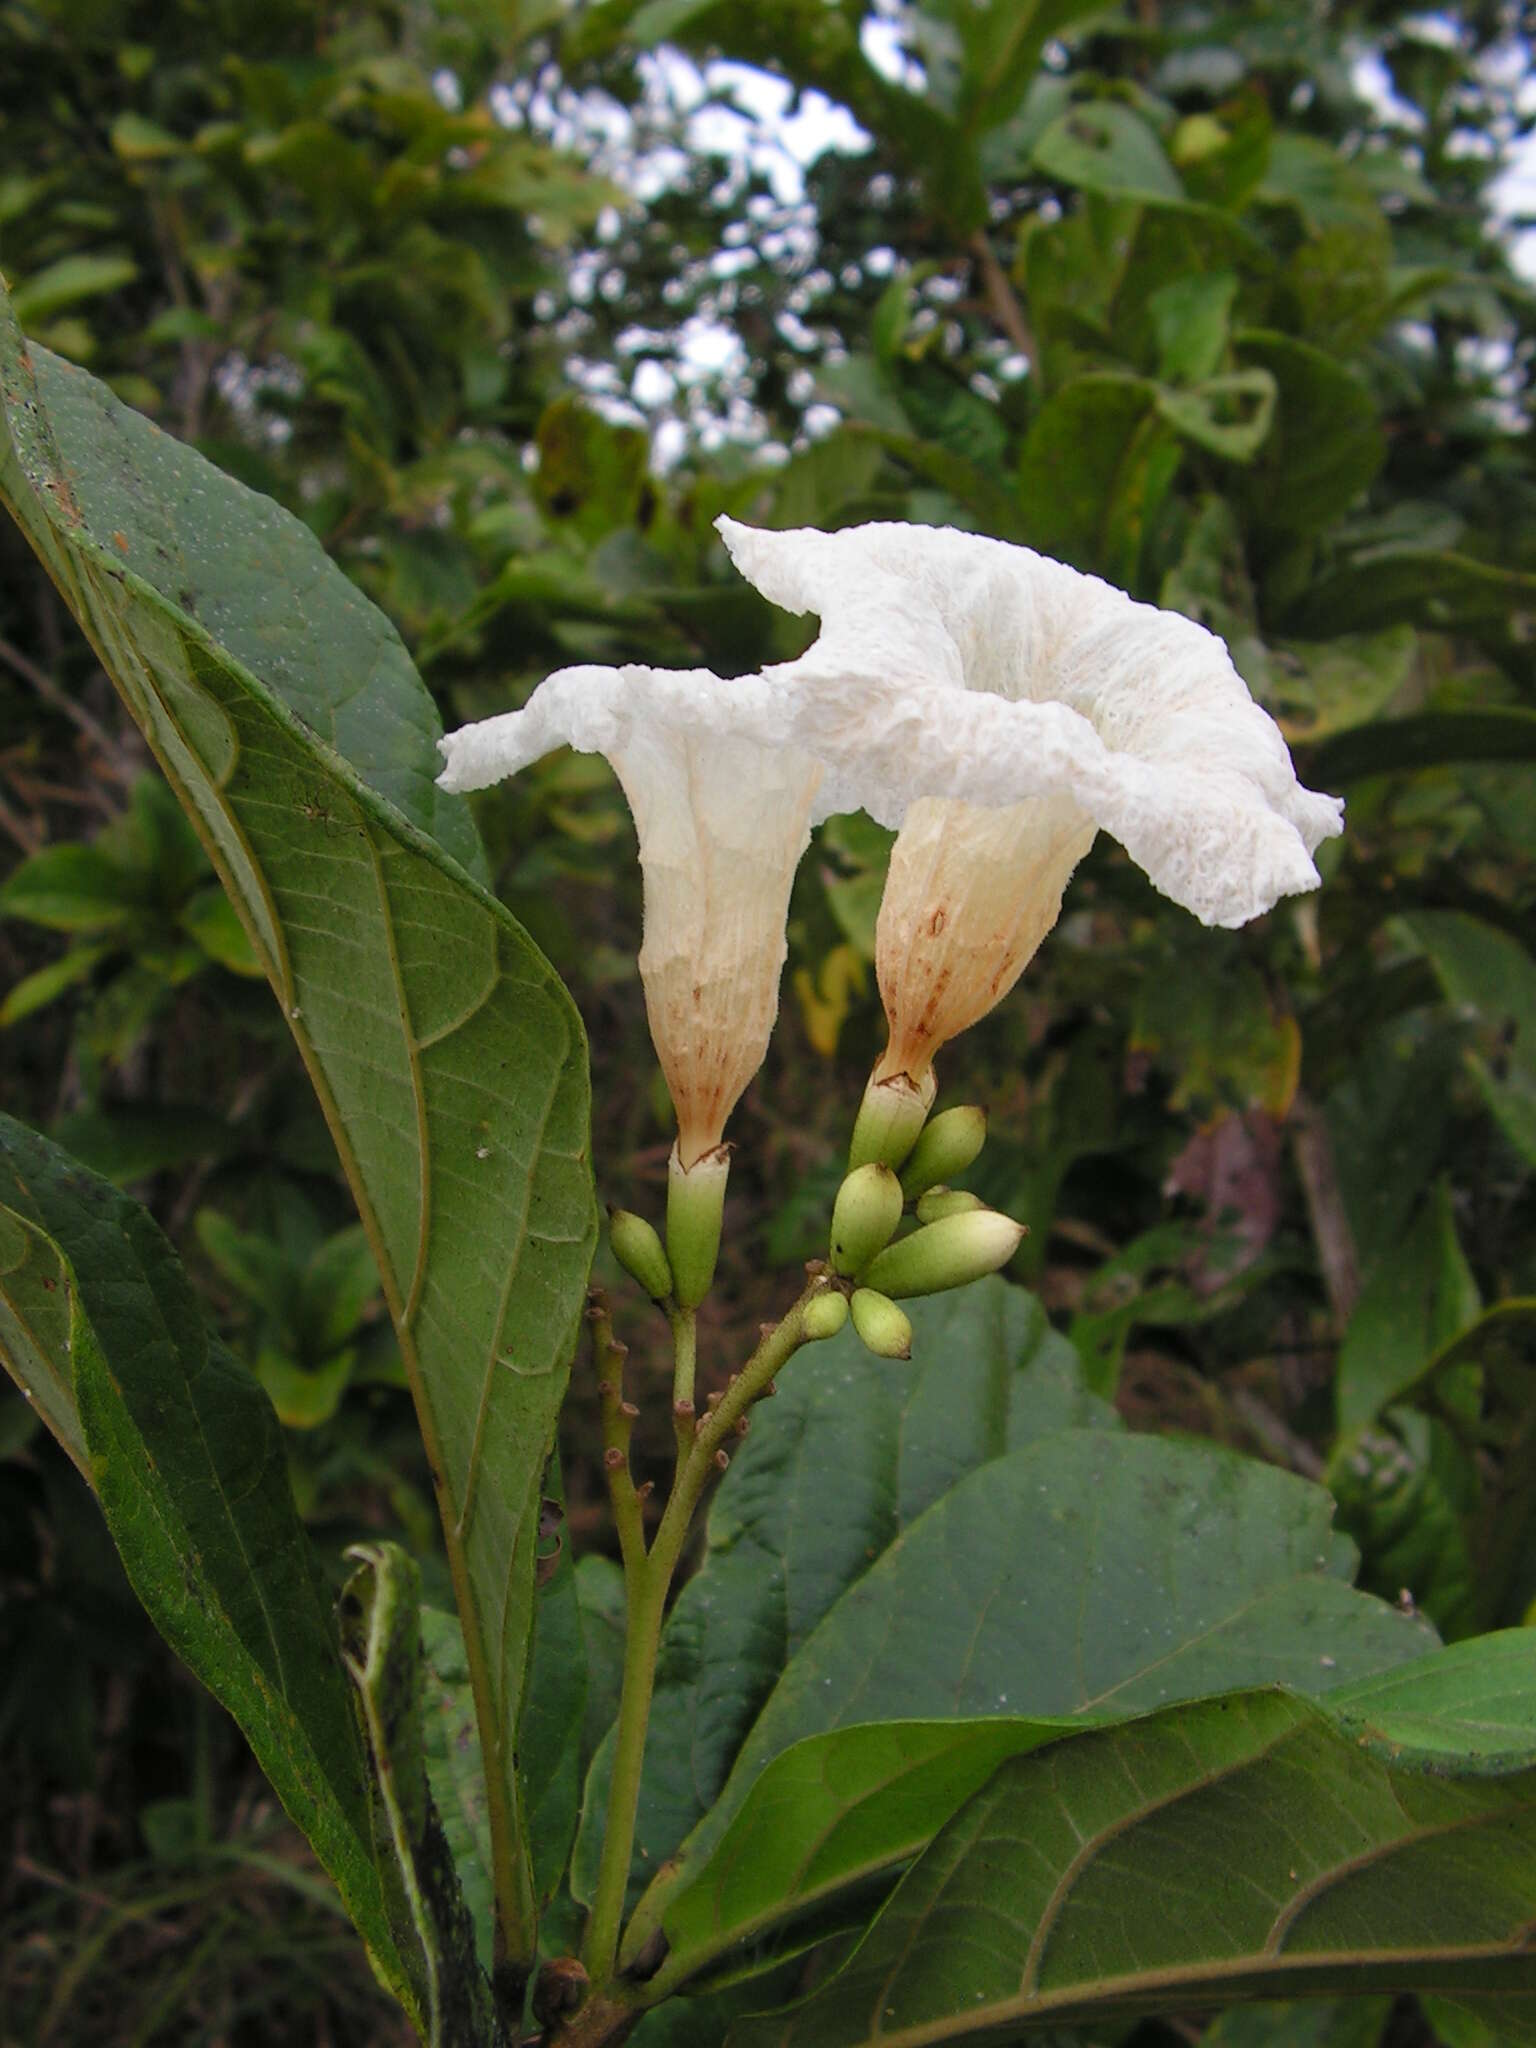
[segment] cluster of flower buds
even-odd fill
[[[850,1171],[839,1189],[832,1216],[830,1262],[835,1276],[851,1286],[850,1311],[855,1330],[867,1348],[877,1356],[902,1359],[910,1355],[911,1323],[898,1301],[964,1285],[1006,1265],[1023,1237],[1025,1227],[985,1207],[976,1196],[946,1185],[977,1159],[986,1137],[985,1111],[973,1105],[954,1107],[925,1122],[934,1092],[931,1085],[921,1090],[905,1079],[870,1082],[855,1130]],[[897,1235],[908,1207],[915,1211],[916,1228]]]

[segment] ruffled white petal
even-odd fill
[[[773,603],[821,617],[821,634],[807,654],[764,678],[791,687],[796,739],[814,745],[828,766],[817,812],[861,806],[889,825],[901,825],[912,802],[932,796],[992,808],[1063,796],[1121,841],[1159,888],[1210,925],[1238,926],[1284,896],[1318,886],[1311,850],[1341,828],[1341,805],[1300,787],[1278,728],[1251,699],[1221,640],[1192,621],[1136,602],[1111,586],[1018,546],[943,529],[881,524],[835,533],[761,531],[722,519],[719,528],[737,566]]]
[[[680,672],[584,667],[562,670],[538,686],[524,709],[459,730],[440,743],[448,763],[441,783],[458,791],[483,787],[517,771],[562,744],[608,756],[634,814],[644,881],[644,937],[639,960],[651,1032],[678,1115],[680,1160],[685,1168],[718,1146],[727,1116],[765,1056],[777,1008],[790,887],[809,836],[811,809],[822,771],[809,755],[744,737],[729,714],[739,688],[704,671]]]

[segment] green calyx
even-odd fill
[[[609,1228],[611,1248],[617,1261],[654,1301],[666,1301],[673,1293],[672,1269],[659,1233],[645,1218],[627,1210],[615,1209],[610,1214]]]
[[[962,1105],[948,1109],[930,1120],[923,1128],[901,1173],[901,1185],[905,1200],[912,1201],[939,1184],[949,1182],[972,1165],[984,1146],[987,1132],[986,1112],[978,1105]]]
[[[912,1329],[908,1316],[887,1295],[865,1287],[855,1289],[851,1298],[850,1311],[854,1328],[865,1347],[878,1357],[890,1359],[905,1359],[911,1356]]]
[[[725,1191],[729,1173],[729,1149],[722,1145],[685,1168],[675,1145],[669,1161],[666,1236],[666,1253],[673,1281],[673,1297],[680,1308],[691,1311],[706,1297],[712,1284],[720,1245]]]
[[[902,1186],[892,1168],[876,1160],[855,1168],[842,1182],[835,1200],[831,1224],[830,1259],[835,1273],[854,1278],[890,1240],[900,1222],[903,1206]]]
[[[867,1085],[855,1123],[849,1151],[850,1171],[875,1160],[893,1169],[900,1169],[916,1143],[936,1093],[936,1079],[931,1068],[919,1083],[902,1073],[885,1080],[871,1079]]]
[[[863,1276],[868,1285],[897,1299],[942,1291],[965,1284],[1000,1268],[1011,1258],[1024,1234],[1024,1227],[998,1212],[983,1209],[946,1216],[926,1225],[877,1254]]]

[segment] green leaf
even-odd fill
[[[1316,232],[1341,227],[1364,237],[1374,237],[1382,227],[1382,214],[1377,198],[1361,171],[1337,148],[1319,138],[1282,130],[1271,137],[1266,172],[1258,195],[1265,203],[1291,205]]]
[[[1322,642],[1276,641],[1271,649],[1262,696],[1291,744],[1312,743],[1348,729],[1379,712],[1402,688],[1412,674],[1418,649],[1417,636],[1409,626],[1392,626],[1373,633],[1344,635]]]
[[[378,1274],[365,1233],[356,1225],[330,1235],[310,1256],[300,1280],[297,1300],[289,1299],[283,1309],[303,1335],[311,1355],[323,1359],[353,1336],[378,1292]]]
[[[18,866],[0,889],[0,915],[18,918],[57,931],[92,933],[115,931],[133,923],[147,908],[143,880],[95,846],[70,841],[45,848]]]
[[[53,1127],[53,1137],[61,1149],[107,1179],[122,1184],[140,1180],[165,1169],[205,1160],[217,1160],[240,1147],[240,1132],[219,1115],[178,1103],[84,1110],[59,1120]]]
[[[1182,183],[1150,126],[1132,109],[1112,100],[1077,104],[1051,122],[1035,144],[1033,166],[1048,177],[1092,193],[1144,201],[1183,203],[1186,197]]]
[[[309,739],[317,769],[291,799],[334,838],[345,836],[346,822],[328,813],[324,762],[340,755],[353,774],[482,879],[485,860],[466,802],[436,789],[438,716],[396,631],[327,557],[308,528],[272,502],[242,487],[114,399],[105,386],[40,348],[24,346],[7,316],[0,312],[0,388],[12,447],[0,450],[0,495],[33,545],[64,579],[74,605],[102,641],[106,664],[142,723],[146,686],[134,667],[154,653],[211,689],[197,663],[231,666],[288,715],[287,730]],[[230,721],[213,706],[189,710],[185,745],[207,752],[221,779],[237,772]]]
[[[964,57],[962,99],[968,125],[976,129],[990,128],[1010,117],[1023,93],[1038,77],[1043,46],[1076,22],[1099,11],[1100,0],[1018,0],[1006,7],[977,7],[964,0],[943,0],[928,11],[941,14],[961,37]]]
[[[1426,952],[1449,1001],[1477,1025],[1477,1035],[1465,1056],[1492,1111],[1510,1141],[1528,1161],[1536,1162],[1536,961],[1512,936],[1458,912],[1422,912],[1403,920],[1410,935]]]
[[[1427,1651],[1434,1639],[1424,1627],[1350,1586],[1355,1550],[1331,1530],[1332,1502],[1321,1489],[1244,1457],[1159,1439],[1072,1430],[983,1465],[943,1495],[838,1602],[791,1662],[740,1750],[726,1787],[680,1853],[682,1869],[699,1868],[769,1762],[804,1737],[857,1722],[994,1716],[1031,1720],[1117,1720],[1261,1680],[1312,1694]]]
[[[1512,762],[1536,759],[1536,712],[1513,706],[1496,709],[1430,713],[1380,720],[1332,735],[1307,756],[1308,773],[1319,786],[1359,780],[1372,775],[1430,769],[1458,761]]]
[[[1286,622],[1297,633],[1322,636],[1402,622],[1417,623],[1439,630],[1476,632],[1509,645],[1522,645],[1529,639],[1536,612],[1536,574],[1506,569],[1445,549],[1396,546],[1363,550],[1342,566],[1318,578],[1298,598]]]
[[[1151,293],[1147,305],[1158,347],[1158,375],[1165,380],[1193,383],[1216,374],[1226,350],[1231,307],[1240,283],[1236,271],[1222,270],[1178,278]]]
[[[562,1527],[558,1534],[559,1550],[545,1565],[543,1581],[539,1587],[528,1684],[518,1741],[520,1765],[529,1791],[529,1822],[536,1890],[541,1907],[554,1895],[566,1868],[577,1826],[582,1786],[582,1739],[586,1703],[587,1675],[583,1624],[569,1542]],[[552,1463],[546,1483],[552,1491],[546,1506],[552,1520],[564,1513],[558,1466]]]
[[[101,385],[12,337],[0,340],[0,378],[11,442],[0,446],[0,493],[72,603],[194,818],[274,986],[316,1087],[372,1242],[416,1400],[462,1607],[487,1761],[503,1908],[513,1949],[531,1942],[532,1888],[522,1841],[515,1741],[532,1623],[540,1489],[577,1328],[595,1233],[583,1033],[568,995],[516,923],[448,854],[481,859],[465,806],[434,788],[436,715],[396,635],[328,560],[305,528],[121,407]]]
[[[1514,1729],[1503,1760],[1510,1777],[1447,1777],[1467,1760],[1464,1731],[1441,1723],[1444,1654],[1411,1667],[1383,1711],[1389,1734],[1366,1712],[1354,1725],[1325,1705],[1260,1692],[1219,1699],[1066,1742],[1009,1763],[953,1819],[904,1880],[849,1964],[803,2006],[732,2029],[733,2048],[856,2048],[1004,2037],[1029,2024],[1294,1992],[1429,1988],[1532,1994],[1536,1976],[1526,1939],[1536,1867],[1536,1735],[1532,1709],[1536,1638],[1527,1638]],[[1473,1656],[1454,1671],[1482,1704],[1484,1673]],[[1507,1676],[1501,1647],[1491,1660]]]
[[[354,1351],[345,1349],[321,1365],[304,1367],[274,1350],[264,1350],[257,1359],[254,1373],[271,1401],[280,1421],[286,1428],[304,1430],[320,1427],[336,1414],[356,1363]]]
[[[1401,1404],[1388,1410],[1379,1423],[1340,1441],[1328,1465],[1327,1480],[1338,1504],[1338,1523],[1361,1545],[1362,1580],[1385,1597],[1408,1597],[1448,1638],[1472,1634],[1499,1605],[1500,1586],[1473,1552],[1479,1517],[1481,1481],[1473,1455],[1444,1420]]]
[[[1536,1632],[1512,1629],[1441,1649],[1425,1659],[1361,1679],[1329,1696],[1325,1707],[1342,1731],[1390,1762],[1403,1758],[1423,1767],[1440,1764],[1461,1774],[1497,1776],[1528,1769],[1533,1762],[1533,1679],[1536,1675]]]
[[[420,1617],[424,1660],[423,1740],[428,1780],[458,1883],[474,1924],[476,1956],[481,1968],[490,1971],[494,1960],[495,1916],[492,1851],[483,1765],[468,1663],[458,1617],[445,1611],[423,1607]]]
[[[283,1319],[291,1305],[296,1275],[287,1252],[275,1240],[259,1232],[242,1231],[215,1210],[203,1209],[195,1216],[194,1227],[200,1246],[224,1280],[246,1299],[265,1309],[274,1318]]]
[[[133,111],[125,111],[117,115],[111,126],[110,141],[114,153],[128,163],[159,160],[180,154],[185,146],[178,137],[155,122]]]
[[[999,486],[987,464],[965,451],[963,437],[944,438],[941,422],[925,429],[933,438],[909,432],[898,432],[852,418],[841,431],[849,441],[875,444],[912,474],[939,488],[975,518],[980,529],[996,537],[1015,537],[1022,531],[1018,505],[1012,494]]]
[[[616,1716],[620,1699],[626,1616],[626,1602],[622,1570],[615,1560],[593,1553],[580,1558],[575,1565],[575,1582],[583,1636],[583,1660],[587,1676],[580,1753],[582,1776]]]
[[[938,1830],[1004,1761],[1075,1731],[1063,1722],[1000,1719],[861,1723],[793,1744],[762,1772],[710,1854],[686,1858],[658,1916],[668,1943],[666,1961],[652,1988],[660,1996],[705,1970],[739,1968],[765,1934],[841,1892],[893,1873],[921,1852]],[[658,1915],[649,1901],[635,1931],[644,1933]],[[758,1967],[772,1966],[774,1951],[757,1951]]]
[[[550,520],[569,523],[589,541],[632,524],[646,480],[649,450],[646,434],[632,427],[614,425],[575,397],[557,398],[540,416],[537,433],[539,463],[534,482],[539,507]]]
[[[0,1004],[0,1028],[12,1026],[55,1001],[65,992],[90,977],[97,967],[120,949],[110,945],[72,946],[59,958],[13,984]]]
[[[209,1336],[176,1255],[143,1209],[19,1124],[0,1117],[0,1343],[2,1360],[92,1481],[136,1593],[167,1640],[237,1720],[285,1806],[330,1872],[386,1983],[419,2020],[425,2009],[422,1959],[380,1856],[364,1753],[325,1591],[290,1494],[283,1437],[269,1403],[248,1372]]]
[[[1181,457],[1176,435],[1158,410],[1156,388],[1144,380],[1115,373],[1093,373],[1075,378],[1050,396],[1032,423],[1021,452],[1017,480],[1028,544],[1131,589],[1136,587],[1147,530],[1170,487]]]
[[[1248,369],[1206,378],[1203,382],[1185,389],[1161,388],[1156,396],[1159,412],[1183,435],[1225,459],[1246,461],[1256,453],[1269,434],[1274,417],[1277,392],[1274,379],[1263,369]]]
[[[1477,1287],[1456,1233],[1451,1185],[1443,1178],[1430,1190],[1408,1232],[1375,1266],[1357,1302],[1343,1338],[1335,1378],[1337,1427],[1347,1433],[1363,1427],[1418,1379],[1429,1359],[1476,1320],[1481,1305]]]
[[[1243,366],[1268,372],[1278,390],[1277,417],[1261,453],[1243,479],[1242,501],[1256,526],[1270,532],[1303,533],[1321,529],[1346,510],[1374,478],[1386,454],[1371,391],[1336,359],[1307,344],[1275,332],[1247,328],[1234,338]]]
[[[1200,2035],[1202,2048],[1381,2048],[1384,2032],[1394,2001],[1385,1996],[1373,1999],[1344,1997],[1333,2001],[1260,2002],[1233,2007],[1215,2017]]]
[[[132,282],[138,276],[138,265],[125,255],[82,252],[64,256],[19,283],[9,298],[17,321],[27,328],[36,327],[66,309],[117,290]]]
[[[967,1471],[1046,1431],[1114,1417],[1082,1392],[1074,1354],[1050,1329],[1035,1299],[993,1277],[959,1294],[912,1302],[913,1361],[873,1370],[851,1330],[798,1357],[772,1402],[761,1408],[709,1511],[709,1559],[679,1595],[663,1636],[647,1750],[631,1883],[638,1888],[699,1820],[725,1783],[734,1757],[788,1658],[804,1644],[844,1589],[864,1574],[899,1532]],[[609,1747],[602,1748],[589,1774],[571,1881],[577,1898],[586,1898],[595,1879]]]
[[[227,970],[248,978],[260,977],[264,971],[233,905],[223,890],[214,885],[196,894],[181,913],[178,923],[209,957]]]
[[[476,1960],[474,1925],[431,1792],[425,1745],[426,1695],[418,1567],[397,1544],[381,1542],[355,1545],[346,1553],[357,1567],[344,1585],[338,1604],[343,1660],[359,1695],[376,1785],[399,1882],[413,1923],[424,1964],[427,2048],[507,2048],[492,1999],[490,1980]]]
[[[673,1896],[663,1917],[670,1950],[654,1987],[659,1992],[833,1892],[909,1860],[1005,1760],[1044,1747],[1072,1730],[1063,1722],[996,1719],[988,1721],[907,1721],[850,1727],[792,1746],[764,1772],[705,1867]],[[1345,1735],[1393,1760],[1407,1750],[1420,1762],[1445,1758],[1463,1771],[1494,1775],[1523,1768],[1533,1752],[1529,1694],[1536,1641],[1517,1630],[1370,1676],[1326,1696],[1327,1711]]]
[[[74,1287],[68,1262],[48,1233],[11,1205],[21,1197],[10,1176],[0,1169],[0,1356],[22,1393],[88,1481],[89,1458],[75,1400],[69,1356]]]

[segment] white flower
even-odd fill
[[[776,1012],[790,886],[812,822],[860,806],[899,831],[877,929],[877,970],[892,1037],[875,1079],[905,1075],[930,1096],[933,1051],[987,1011],[1011,986],[1058,915],[1064,885],[1100,826],[1116,836],[1159,888],[1211,925],[1237,926],[1318,881],[1310,852],[1340,828],[1340,803],[1300,788],[1278,728],[1251,700],[1221,641],[1199,626],[1023,548],[948,530],[880,524],[837,533],[760,531],[723,519],[717,524],[739,569],[774,603],[821,617],[821,634],[801,659],[727,682],[708,672],[578,667],[550,676],[522,709],[445,738],[445,788],[483,788],[564,743],[608,756],[635,813],[645,885],[645,932],[640,961],[651,1028],[679,1118],[679,1163],[686,1172],[719,1144],[727,1115],[762,1061]]]
[[[679,1164],[689,1170],[719,1146],[727,1116],[762,1062],[776,1015],[790,887],[806,843],[821,769],[813,758],[797,750],[758,744],[741,728],[773,719],[759,678],[732,685],[706,672],[575,667],[555,673],[538,687],[524,709],[463,728],[439,742],[448,764],[439,782],[452,791],[486,787],[563,744],[606,755],[621,782],[635,820],[644,885],[644,934],[639,960],[650,1030],[677,1111]]]
[[[1023,548],[946,529],[877,524],[833,534],[761,531],[721,519],[718,526],[738,568],[775,604],[820,616],[821,634],[806,655],[764,676],[787,709],[777,732],[825,762],[816,815],[858,806],[900,828],[877,929],[877,971],[892,1037],[875,1077],[925,1076],[935,1049],[990,1009],[1013,983],[1058,915],[1064,885],[1100,826],[1117,837],[1158,888],[1210,925],[1239,926],[1287,895],[1318,886],[1311,851],[1341,828],[1341,804],[1300,787],[1278,727],[1251,699],[1219,638],[1186,618],[1135,602],[1114,587]]]

